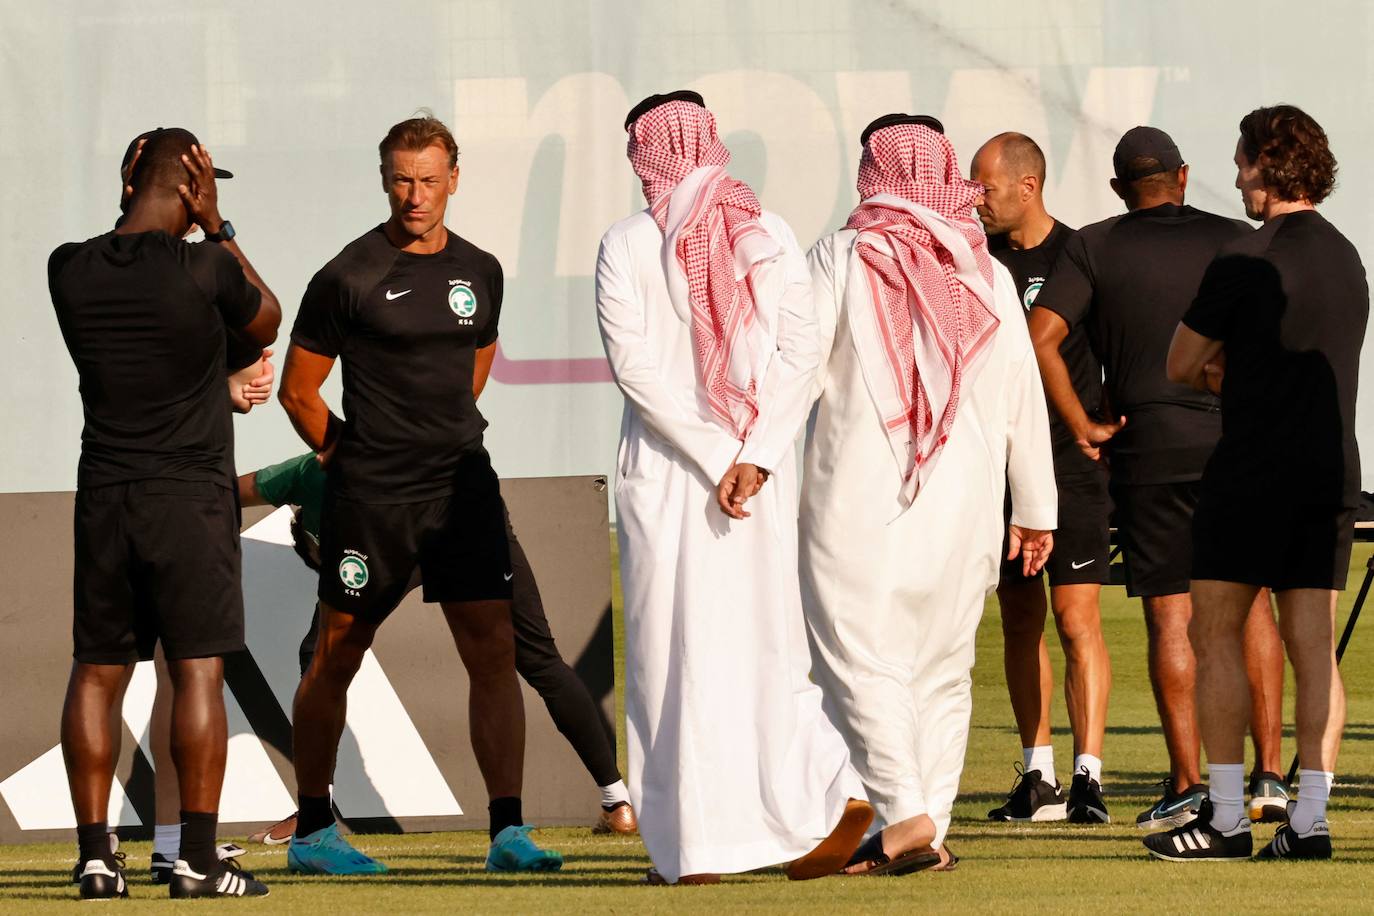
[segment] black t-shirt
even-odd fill
[[[342,358],[345,429],[329,465],[331,491],[346,498],[369,503],[395,504],[440,498],[452,492],[454,474],[463,455],[481,446],[485,423],[473,395],[475,351],[496,342],[504,276],[496,258],[449,231],[445,249],[432,255],[408,254],[391,245],[380,225],[348,245],[310,280],[292,331],[292,343],[318,354]]]
[[[1358,508],[1360,492],[1359,454],[1355,436],[1355,410],[1360,354],[1369,312],[1369,294],[1365,271],[1355,247],[1316,211],[1299,211],[1273,219],[1252,234],[1226,246],[1208,268],[1196,298],[1183,321],[1200,335],[1224,342],[1225,370],[1222,385],[1223,436],[1207,469],[1205,486],[1247,500],[1269,500],[1298,504]]]
[[[87,241],[62,245],[53,252],[48,264],[50,292],[62,334],[79,375],[85,422],[77,485],[79,489],[154,478],[235,485],[232,429],[226,372],[226,329],[242,328],[254,319],[261,305],[261,293],[249,283],[235,257],[214,243],[191,244],[160,231],[120,235],[110,232]]]
[[[1113,481],[1126,484],[1154,484],[1198,480],[1221,433],[1220,406],[1216,397],[1167,380],[1166,357],[1176,327],[1192,301],[1208,264],[1222,246],[1253,231],[1247,224],[1185,206],[1166,204],[1131,212],[1086,226],[1069,240],[1036,301],[1036,307],[1048,308],[1062,317],[1071,329],[1083,325],[1104,371],[1106,388],[1113,413],[1126,416],[1128,422],[1109,445]]]
[[[1015,249],[1010,246],[1005,235],[989,236],[989,251],[1008,269],[1016,283],[1019,297],[1028,314],[1060,253],[1075,231],[1056,220],[1050,232],[1040,244],[1032,248]],[[1060,348],[1075,391],[1089,416],[1097,418],[1100,412],[1102,388],[1102,372],[1100,363],[1092,351],[1085,328],[1080,325],[1071,329]],[[1050,425],[1056,477],[1063,478],[1082,473],[1096,473],[1099,466],[1079,449],[1073,436],[1051,405],[1050,410]]]

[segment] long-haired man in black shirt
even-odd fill
[[[1112,188],[1127,205],[1128,212],[1081,228],[1065,247],[1030,313],[1031,333],[1049,399],[1085,454],[1096,459],[1110,453],[1110,489],[1125,560],[1128,595],[1142,599],[1147,626],[1150,677],[1171,763],[1162,798],[1136,818],[1142,828],[1172,827],[1192,820],[1205,800],[1194,694],[1196,664],[1189,640],[1192,518],[1205,465],[1221,433],[1221,417],[1215,396],[1168,381],[1164,364],[1173,330],[1185,311],[1210,260],[1223,245],[1251,232],[1247,225],[1184,205],[1188,169],[1171,137],[1155,127],[1136,127],[1125,133],[1114,151]],[[1282,651],[1267,593],[1257,597],[1247,627],[1247,658],[1254,695],[1252,732],[1257,750],[1250,815],[1255,819],[1282,818],[1288,794],[1278,775],[1281,734]],[[1087,414],[1073,386],[1060,348],[1072,329],[1082,325],[1103,367],[1106,392],[1118,419],[1095,420]]]
[[[233,227],[220,216],[212,158],[188,131],[170,128],[148,139],[129,181],[134,190],[119,228],[91,240],[59,246],[49,261],[49,282],[58,322],[79,376],[85,417],[75,510],[74,664],[62,717],[62,743],[76,816],[80,854],[77,877],[84,899],[127,896],[122,870],[111,849],[105,820],[114,767],[111,710],[132,665],[162,643],[173,683],[172,744],[180,791],[182,836],[169,890],[174,897],[264,895],[262,883],[219,862],[214,841],[227,746],[222,655],[243,648],[243,616],[230,398],[224,382],[227,328],[262,346],[272,342],[280,320],[280,307],[233,239]],[[182,240],[193,224],[205,229],[207,242],[193,246]]]
[[[520,799],[524,751],[524,712],[515,667],[510,558],[499,482],[481,440],[486,423],[475,403],[494,358],[503,288],[502,269],[496,258],[446,229],[443,215],[458,184],[457,145],[446,127],[430,115],[395,124],[380,144],[382,186],[390,202],[391,218],[349,244],[311,280],[296,318],[279,397],[301,438],[324,456],[328,477],[321,528],[320,625],[316,653],[298,689],[294,708],[293,757],[299,790],[297,827],[288,849],[288,866],[305,873],[366,874],[386,871],[385,866],[352,847],[340,836],[330,807],[329,786],[350,684],[379,626],[404,597],[417,566],[422,575],[425,601],[440,603],[470,680],[469,711],[472,745],[489,794],[491,847],[485,867],[493,871],[555,870],[562,857],[534,846],[522,821]],[[339,358],[343,365],[343,422],[325,404],[319,389]]]
[[[1268,586],[1276,595],[1284,641],[1295,672],[1297,732],[1300,772],[1299,795],[1262,858],[1327,859],[1333,854],[1325,813],[1345,716],[1345,696],[1333,649],[1336,598],[1348,575],[1355,512],[1360,497],[1360,465],[1355,433],[1356,390],[1370,302],[1365,271],[1355,247],[1315,210],[1334,188],[1336,163],[1321,125],[1295,106],[1257,108],[1242,120],[1234,161],[1247,216],[1265,222],[1259,230],[1226,246],[1208,268],[1195,299],[1178,326],[1167,358],[1170,379],[1222,396],[1223,435],[1207,466],[1194,525],[1192,641],[1198,658],[1198,713],[1209,762],[1210,807],[1195,826],[1148,837],[1145,843],[1155,857],[1174,860],[1248,858],[1252,850],[1250,827],[1242,808],[1247,695],[1242,641],[1248,610],[1257,592]]]

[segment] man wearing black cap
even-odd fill
[[[1191,301],[1209,261],[1223,245],[1249,232],[1249,226],[1184,205],[1188,169],[1171,137],[1155,127],[1134,127],[1122,137],[1114,153],[1112,187],[1130,212],[1084,227],[1067,245],[1038,296],[1029,320],[1047,394],[1086,456],[1110,460],[1111,491],[1126,564],[1128,594],[1143,599],[1149,642],[1149,669],[1172,767],[1162,798],[1136,819],[1140,827],[1176,826],[1192,819],[1206,797],[1201,782],[1194,691],[1195,661],[1188,637],[1192,545],[1191,522],[1203,469],[1222,430],[1216,397],[1167,380],[1164,365],[1173,331]],[[1252,818],[1275,817],[1288,798],[1278,777],[1282,659],[1277,631],[1266,595],[1256,602],[1247,625],[1247,653],[1255,705],[1256,771],[1252,780]],[[1102,367],[1115,421],[1098,421],[1089,416],[1075,390],[1060,348],[1071,331],[1083,325]]]
[[[116,230],[83,243],[63,244],[49,259],[49,283],[58,320],[80,378],[85,420],[75,513],[74,664],[62,720],[62,742],[78,825],[80,894],[87,899],[128,895],[106,834],[105,819],[113,771],[110,709],[130,666],[162,642],[176,697],[172,729],[184,827],[170,888],[173,897],[263,895],[266,886],[217,861],[214,839],[226,749],[222,654],[244,648],[230,401],[224,383],[226,328],[237,330],[260,347],[275,339],[281,308],[234,241],[233,227],[219,215],[212,157],[188,131],[171,128],[148,138],[128,183],[132,188],[125,218]],[[193,224],[205,229],[208,244],[190,245],[181,240]]]
[[[1022,769],[1006,802],[988,813],[994,821],[1041,821],[1066,819],[1078,823],[1104,823],[1110,819],[1101,791],[1103,746],[1112,666],[1103,637],[1099,604],[1101,586],[1108,582],[1110,505],[1106,467],[1082,454],[1058,413],[1051,412],[1050,420],[1060,512],[1054,551],[1046,567],[1055,621],[1065,656],[1065,693],[1075,752],[1067,804],[1056,775],[1050,735],[1050,710],[1053,679],[1044,633],[1047,608],[1042,577],[1023,575],[1021,562],[1003,561],[997,592],[1004,636],[1004,663],[1008,690],[1022,745]],[[989,237],[988,250],[1012,272],[1023,307],[1028,314],[1048,274],[1075,232],[1048,214],[1042,197],[1047,164],[1038,143],[1023,134],[1008,132],[989,139],[972,159],[970,176],[985,187],[977,212]],[[1101,404],[1101,367],[1080,324],[1067,338],[1060,351],[1070,370],[1072,384],[1085,411],[1095,416]]]

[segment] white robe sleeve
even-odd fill
[[[789,227],[779,220],[775,228],[784,249],[781,265],[784,275],[784,285],[778,313],[777,347],[759,395],[760,411],[737,461],[775,471],[785,456],[792,448],[814,400],[813,381],[820,359],[817,338],[817,326],[810,277],[805,259]]]
[[[834,262],[836,235],[831,235],[818,240],[806,255],[811,278],[813,300],[816,317],[816,331],[819,365],[814,378],[812,399],[818,398],[825,389],[828,379],[828,366],[832,351],[837,326],[839,306],[842,300],[842,292],[836,288],[836,278]]]
[[[998,309],[1001,321],[997,334],[1010,336],[1001,343],[1009,345],[1011,366],[1008,376],[1007,474],[1012,506],[1011,524],[1038,530],[1054,530],[1057,526],[1058,493],[1055,478],[1047,407],[1037,362],[1020,305],[1015,295],[1011,295],[1011,302]],[[995,286],[999,300],[1015,287],[1010,275],[998,264]]]
[[[646,324],[642,299],[636,294],[632,276],[632,259],[628,246],[622,238],[602,241],[596,268],[596,302],[599,328],[609,363],[618,386],[627,400],[634,405],[646,426],[694,463],[714,485],[730,468],[742,444],[716,424],[707,421],[694,411],[686,409],[664,381],[645,335]]]

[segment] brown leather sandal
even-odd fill
[[[721,879],[719,874],[702,873],[698,874],[682,875],[676,884],[689,886],[712,885],[721,884]],[[656,868],[651,867],[647,871],[642,883],[652,886],[673,886],[661,874]]]
[[[863,871],[850,873],[856,876],[901,876],[932,868],[940,863],[941,858],[938,852],[919,850],[911,850],[900,854],[894,858],[886,855],[882,848],[882,835],[881,831],[862,843],[845,868],[861,865],[867,866]]]
[[[837,873],[846,865],[859,847],[874,815],[874,811],[869,802],[850,798],[837,824],[827,837],[811,851],[788,865],[786,874],[790,880],[809,880],[823,877]]]

